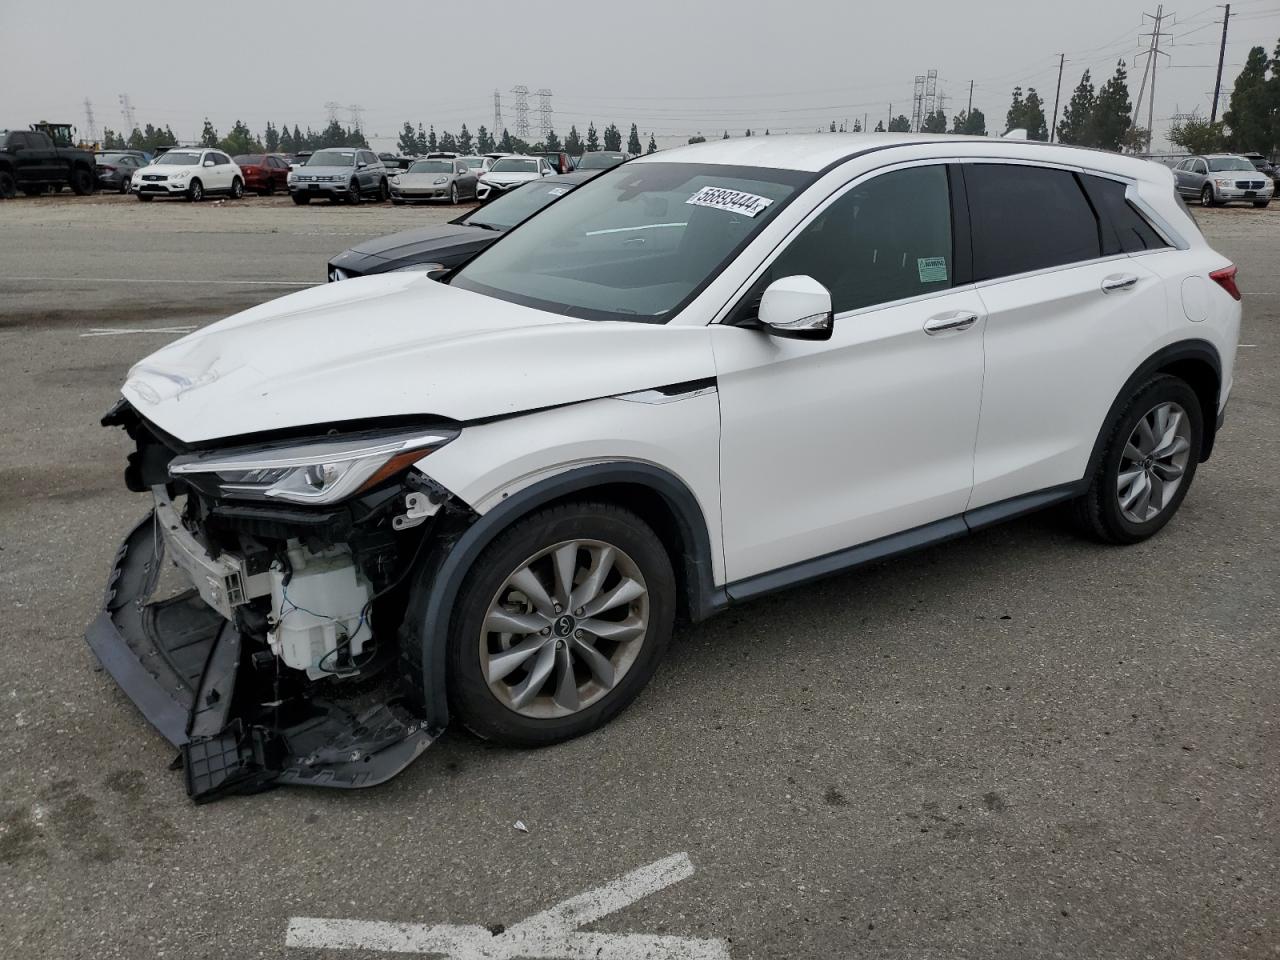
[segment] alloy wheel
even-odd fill
[[[1184,478],[1191,448],[1191,421],[1185,410],[1177,403],[1170,401],[1159,404],[1138,420],[1122,452],[1117,481],[1117,494],[1122,515],[1131,523],[1145,523],[1157,517],[1173,499]]]
[[[1206,184],[1203,188],[1201,194],[1201,204],[1205,207],[1210,207],[1214,205],[1214,195],[1212,186]]]
[[[605,697],[620,682],[637,659],[648,633],[649,599],[646,582],[633,558],[615,546],[598,540],[573,540],[553,544],[529,558],[507,577],[491,601],[480,630],[479,653],[483,675],[492,694],[510,710],[530,718],[554,718],[575,714]]]

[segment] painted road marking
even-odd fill
[[[570,898],[528,918],[495,936],[484,926],[439,924],[433,925],[301,917],[291,918],[286,935],[286,947],[343,949],[441,955],[452,960],[652,960],[730,960],[726,940],[659,935],[582,933],[578,929],[693,875],[695,869],[686,853],[678,853],[633,871],[603,885]]]
[[[117,283],[187,285],[248,285],[306,287],[321,285],[322,281],[316,280],[238,280],[216,279],[152,279],[130,278],[56,277],[6,277],[0,278],[0,282],[80,283]]]
[[[154,328],[91,328],[88,332],[79,334],[80,338],[137,334],[184,334],[189,333],[197,329],[195,324]]]

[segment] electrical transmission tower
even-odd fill
[[[338,115],[341,105],[335,101],[327,101],[324,105],[327,112],[329,125],[337,122]]]
[[[136,119],[134,109],[129,94],[119,94],[118,96],[124,128],[124,136],[127,138],[136,127]]]
[[[937,105],[936,96],[937,69],[932,69],[927,72],[924,107],[924,111],[926,118],[934,113]]]
[[[362,122],[363,107],[359,104],[352,104],[347,108],[350,114],[352,127],[354,130],[359,131],[363,129]]]
[[[90,143],[98,143],[98,138],[97,127],[91,100],[86,97],[84,104],[86,119],[86,124],[89,136]]]
[[[495,88],[493,96],[494,100],[494,116],[492,132],[495,140],[500,139],[503,126],[501,100],[501,96],[499,90]]]
[[[535,92],[539,98],[538,112],[541,137],[545,140],[547,134],[551,132],[553,128],[552,123],[551,90],[544,87]]]
[[[528,114],[529,110],[528,101],[528,87],[522,84],[512,88],[511,92],[515,97],[515,112],[516,116],[515,127],[515,135],[521,139],[527,140],[529,133]]]
[[[922,120],[922,112],[926,77],[922,75],[916,75],[914,82],[913,104],[911,122],[911,131],[919,131]]]
[[[1161,4],[1154,15],[1143,12],[1144,21],[1149,19],[1154,22],[1150,33],[1140,35],[1140,39],[1147,38],[1149,42],[1147,49],[1137,55],[1145,58],[1144,70],[1138,96],[1134,102],[1134,114],[1135,120],[1141,109],[1142,99],[1149,83],[1148,105],[1146,131],[1146,152],[1150,152],[1153,133],[1152,129],[1154,105],[1156,70],[1159,56],[1170,56],[1167,52],[1160,50],[1160,40],[1171,35],[1162,31],[1162,26],[1170,25],[1172,18],[1166,18]]]

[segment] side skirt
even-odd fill
[[[1087,481],[1081,480],[1009,499],[826,555],[731,583],[725,587],[728,603],[740,602],[847,571],[857,567],[932,546],[1076,497],[1087,489]]]

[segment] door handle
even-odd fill
[[[1129,274],[1114,274],[1104,278],[1101,284],[1101,288],[1104,293],[1111,293],[1132,288],[1138,283],[1138,276]]]
[[[934,336],[945,333],[960,332],[968,329],[974,325],[979,318],[975,313],[963,311],[953,311],[932,317],[925,322],[924,329],[927,334]]]

